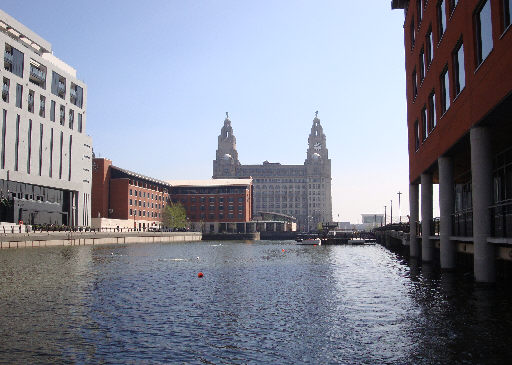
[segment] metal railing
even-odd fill
[[[468,237],[473,236],[473,212],[471,208],[466,210],[460,211],[452,214],[452,234],[455,236]]]
[[[46,77],[44,76],[46,76],[44,72],[36,67],[35,67],[31,65],[30,70],[30,75],[33,76],[41,81],[45,81]]]
[[[512,237],[512,200],[511,200],[501,202],[489,207],[489,211],[491,222],[491,237],[495,237],[506,238]]]
[[[440,218],[438,217],[434,218],[430,221],[430,235],[436,235],[436,236],[440,234]]]

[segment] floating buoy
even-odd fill
[[[202,278],[204,276],[202,272],[199,272],[198,274],[198,278]]]
[[[285,252],[285,249],[282,249],[282,252]]]

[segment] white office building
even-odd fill
[[[4,12],[0,10],[0,48],[4,56],[0,76],[2,83],[2,94],[0,100],[0,221],[5,222],[22,222],[30,224],[62,224],[74,226],[86,226],[90,224],[90,211],[92,138],[86,134],[86,85],[77,79],[76,70],[53,55],[51,44]]]

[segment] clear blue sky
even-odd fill
[[[230,113],[241,164],[260,163],[265,160],[290,164],[302,164],[306,156],[307,139],[316,109],[323,125],[332,164],[333,218],[358,222],[361,213],[381,213],[392,198],[397,215],[397,192],[402,190],[402,213],[408,212],[408,167],[403,33],[403,11],[391,11],[389,0],[352,1],[334,0],[279,0],[111,1],[64,1],[2,0],[2,9],[52,43],[55,55],[78,70],[78,77],[88,85],[87,133],[92,136],[96,154],[111,159],[115,165],[161,179],[211,178],[217,141],[226,111]]]

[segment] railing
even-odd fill
[[[491,222],[491,237],[498,237],[505,238],[512,237],[512,200],[508,200],[494,205],[489,207],[489,210]]]
[[[467,237],[473,236],[473,213],[471,208],[466,210],[460,211],[452,214],[452,231],[454,236],[458,236]]]
[[[41,70],[33,66],[31,66],[30,69],[30,75],[33,76],[41,81],[45,81],[46,77],[45,78],[45,73]]]
[[[4,60],[12,64],[13,62],[13,54],[10,53],[6,51],[4,53]]]
[[[440,233],[440,218],[438,217],[434,218],[430,221],[430,234],[433,235],[439,235]]]

